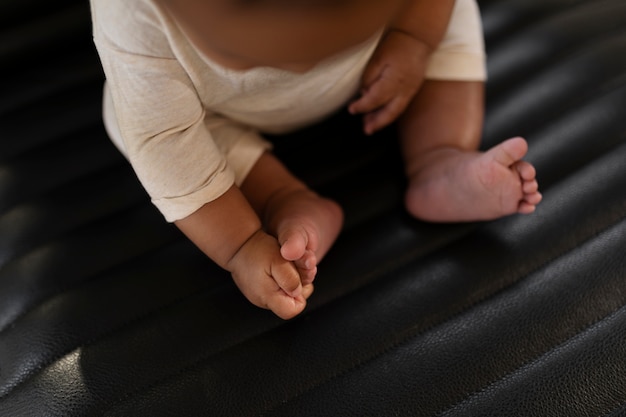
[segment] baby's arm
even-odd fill
[[[300,313],[306,307],[306,301],[312,289],[310,285],[303,288],[299,275],[294,265],[281,256],[280,247],[276,239],[263,232],[259,218],[238,188],[234,186],[219,198],[207,204],[186,218],[175,222],[182,232],[209,257],[220,266],[230,272],[236,284],[249,301],[259,307],[269,309],[283,319],[289,319]]]
[[[443,38],[450,19],[455,2],[455,0],[413,0],[408,2],[404,9],[400,12],[398,16],[390,26],[390,30],[403,33],[417,40],[419,44],[419,48],[423,49],[428,55],[436,49]]]
[[[208,113],[201,101],[195,84],[172,50],[166,27],[162,9],[148,2],[129,2],[125,0],[92,1],[94,38],[106,76],[116,125],[112,131],[119,130],[118,142],[153,202],[167,220],[173,222],[215,262],[232,273],[234,280],[247,298],[256,305],[270,309],[282,318],[293,317],[304,309],[305,301],[313,290],[312,284],[301,279],[295,266],[282,258],[277,240],[262,232],[259,218],[239,189],[231,184],[245,176],[248,163],[267,148],[259,136],[237,123],[229,123],[221,116]],[[244,158],[227,160],[226,155],[236,154],[242,148]]]
[[[384,37],[365,70],[362,81],[361,97],[350,105],[349,109],[352,114],[365,113],[364,128],[366,133],[371,134],[396,120],[404,111],[419,89],[423,81],[429,57],[435,51],[445,34],[455,2],[455,0],[410,0],[390,25]]]

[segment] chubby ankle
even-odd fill
[[[468,153],[473,152],[469,150],[454,146],[439,146],[427,150],[412,158],[405,160],[405,174],[410,181],[418,181],[422,179],[427,179],[431,176],[432,168],[443,166],[442,162],[447,161],[453,158],[459,158]],[[436,169],[433,171],[440,171]]]
[[[263,208],[261,218],[265,227],[272,221],[273,216],[284,203],[286,201],[297,195],[302,195],[309,194],[316,196],[318,196],[305,185],[301,183],[293,183],[295,184],[286,185],[277,189],[267,197],[267,199]]]

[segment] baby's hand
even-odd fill
[[[362,80],[361,97],[350,104],[349,111],[353,114],[364,114],[364,130],[366,134],[371,134],[395,121],[404,111],[420,88],[423,81],[428,59],[431,51],[428,46],[410,35],[396,30],[390,30],[382,40],[366,68]]]
[[[247,299],[256,306],[270,310],[283,319],[291,319],[303,311],[306,305],[306,301],[313,292],[313,285],[309,283],[303,286],[297,270],[293,263],[285,260],[280,253],[280,247],[276,239],[262,231],[257,231],[239,250],[227,265],[237,286]]]

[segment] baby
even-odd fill
[[[370,134],[396,121],[407,175],[406,208],[416,218],[436,222],[487,220],[515,213],[532,213],[541,199],[533,166],[522,160],[528,150],[524,138],[512,138],[484,152],[477,151],[482,128],[485,69],[479,15],[474,0],[210,0],[91,0],[95,42],[107,77],[104,101],[104,118],[110,137],[131,163],[157,208],[209,257],[231,273],[236,284],[249,301],[286,319],[299,315],[311,295],[318,264],[331,247],[342,228],[342,209],[334,202],[319,196],[291,174],[271,153],[270,146],[258,132],[277,133],[288,132],[319,121],[346,105],[353,115],[363,115],[365,133]]]

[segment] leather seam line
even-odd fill
[[[559,255],[539,265],[520,279],[496,290],[490,295],[461,308],[445,320],[422,329],[415,334],[409,329],[405,332],[405,336],[401,336],[369,357],[359,360],[348,367],[332,375],[320,382],[316,383],[294,395],[289,399],[264,411],[262,415],[271,411],[315,389],[325,383],[329,382],[353,371],[395,349],[407,343],[412,339],[420,335],[428,332],[456,318],[477,306],[499,295],[548,265],[567,255],[586,243],[595,239],[626,219],[625,215],[607,227],[593,234],[572,248],[566,250]],[[103,333],[102,333],[71,349],[55,355],[29,372],[19,381],[11,387],[8,387],[6,393],[0,396],[0,403],[6,398],[17,388],[25,383],[48,366],[66,356],[77,349],[81,349],[93,345],[98,341],[105,338],[161,312],[191,297],[185,296],[154,310],[142,314],[120,324]],[[182,368],[166,377],[155,380],[154,382],[131,391],[117,400],[108,405],[112,408],[125,402],[140,392],[144,392],[165,382],[185,373],[211,358],[215,353],[208,355],[203,355]]]
[[[91,275],[91,277],[68,285],[54,286],[55,289],[9,321],[2,327],[0,327],[0,338],[14,325],[20,320],[39,307],[49,301],[68,292],[75,290],[81,287],[98,280],[109,271],[113,271],[129,263],[135,262],[138,256],[123,260],[119,263],[106,267],[106,268]],[[69,237],[75,232],[94,223],[102,222],[115,217],[121,214],[135,210],[144,205],[144,202],[138,202],[113,213],[109,213],[105,216],[96,219],[88,223],[80,225],[65,232],[55,241],[45,242],[30,249],[20,254],[15,258],[10,260],[7,264],[18,260],[40,249]],[[169,240],[160,246],[139,254],[138,257],[142,257],[147,256],[177,241],[177,238]],[[1,271],[5,266],[0,266]]]
[[[50,365],[77,350],[94,345],[95,343],[136,324],[145,320],[149,317],[167,310],[187,299],[197,297],[199,293],[192,293],[175,299],[157,308],[135,316],[127,320],[120,321],[119,325],[114,326],[106,331],[90,338],[76,346],[54,355],[50,357],[28,372],[22,375],[22,378],[12,385],[4,387],[0,386],[0,392],[6,389],[5,393],[0,395],[0,403],[16,389],[18,388]],[[65,292],[77,289],[85,285],[101,279],[108,271],[116,269],[128,263],[134,262],[137,258],[133,258],[93,275],[92,278],[86,281],[82,281],[77,285],[70,285],[61,289],[53,295],[37,305],[37,306],[57,296],[64,294]],[[163,246],[167,246],[176,242],[175,240],[165,244],[161,247],[145,252],[140,256],[147,256],[160,250]],[[20,315],[19,318],[9,324],[0,334],[7,329],[24,315]]]
[[[366,359],[359,360],[352,365],[330,376],[323,381],[315,384],[277,405],[272,407],[265,411],[261,415],[269,413],[308,392],[312,391],[323,384],[331,381],[349,373],[361,367],[369,362],[373,361],[389,352],[406,344],[411,340],[449,322],[470,311],[483,303],[495,298],[502,293],[517,285],[530,276],[540,271],[551,264],[566,256],[588,242],[592,241],[607,232],[618,224],[626,220],[626,216],[623,216],[606,228],[591,235],[586,239],[574,247],[564,251],[563,253],[541,264],[516,281],[497,289],[489,295],[462,307],[451,315],[445,320],[427,327],[415,333],[411,332],[411,329],[406,329],[405,336],[401,336],[387,346],[382,348],[378,353],[375,353]],[[584,326],[582,330],[587,329]],[[606,317],[597,320],[605,319]]]
[[[531,360],[524,363],[501,377],[495,379],[488,383],[482,388],[469,394],[466,398],[443,410],[436,413],[436,416],[442,416],[442,417],[477,398],[490,392],[491,388],[494,388],[501,383],[505,383],[520,374],[533,367],[533,365],[540,363],[542,360],[551,358],[556,354],[583,339],[587,333],[597,328],[602,324],[626,313],[626,304],[623,305],[605,316],[589,322],[585,325],[576,330],[572,336]]]
[[[95,345],[98,341],[103,340],[119,332],[124,330],[163,312],[168,310],[186,300],[195,298],[203,294],[217,291],[217,287],[208,291],[203,291],[199,293],[194,293],[177,298],[168,303],[150,311],[138,315],[128,320],[122,321],[119,325],[112,328],[89,339],[75,347],[65,350],[61,353],[55,355],[50,358],[27,373],[23,375],[23,378],[7,389],[6,393],[0,395],[0,405],[15,390],[52,364],[80,349]]]
[[[518,280],[495,291],[490,295],[461,308],[445,320],[414,333],[409,329],[401,336],[369,357],[359,360],[342,370],[330,375],[322,381],[316,382],[287,399],[263,411],[259,411],[258,415],[263,416],[322,385],[349,373],[395,349],[400,347],[416,337],[451,321],[481,304],[499,295],[550,264],[569,254],[587,242],[591,241],[607,232],[616,225],[626,220],[625,215],[607,227],[591,235],[573,248],[566,250],[559,255],[543,263]],[[188,372],[205,362],[209,361],[214,354],[200,356],[190,364],[167,376],[130,392],[117,400],[109,404],[110,410],[130,400],[138,394],[149,390]]]
[[[360,367],[382,356],[386,353],[405,344],[410,340],[450,321],[479,305],[495,297],[521,282],[526,278],[572,252],[584,244],[597,238],[626,219],[625,215],[603,229],[591,234],[575,246],[566,250],[559,255],[542,263],[519,279],[496,290],[488,296],[462,307],[445,320],[425,328],[416,333],[412,332],[410,328],[388,345],[369,357],[359,360],[348,367],[326,378],[321,382],[316,383],[294,395],[291,400],[313,390],[323,383],[331,381]],[[77,349],[87,347],[121,330],[144,320],[153,315],[166,310],[188,298],[190,298],[186,296],[158,308],[135,317],[116,326],[109,330],[90,339],[74,348],[55,355],[29,372],[19,381],[11,387],[8,387],[6,393],[0,396],[0,401],[9,396],[13,391],[47,367]],[[205,361],[216,353],[200,357],[178,371],[129,393],[121,399],[110,404],[114,407],[124,402],[133,395],[149,389],[177,376]],[[270,412],[278,406],[274,406],[264,412]],[[81,286],[70,286],[70,288],[77,288]],[[288,400],[280,405],[283,405],[290,401]]]

